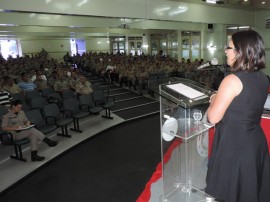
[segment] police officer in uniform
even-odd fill
[[[30,140],[31,150],[31,160],[34,161],[40,161],[44,160],[45,157],[37,155],[38,143],[38,141],[44,141],[48,146],[53,147],[57,145],[58,143],[57,141],[53,141],[48,138],[41,132],[35,128],[33,127],[28,129],[24,129],[24,127],[31,125],[30,124],[23,110],[21,110],[22,106],[22,102],[20,100],[16,100],[11,103],[11,105],[9,110],[2,118],[2,130],[7,131],[12,133],[15,140],[19,140],[24,138],[28,138]]]

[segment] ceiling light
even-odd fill
[[[263,4],[265,4],[264,0],[262,3]]]
[[[225,2],[225,0],[201,0],[207,3],[214,4],[224,4]]]
[[[206,0],[206,3],[216,4],[216,0]]]

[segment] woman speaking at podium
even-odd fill
[[[215,125],[215,133],[212,150],[208,165],[206,193],[214,197],[217,201],[228,202],[270,202],[270,164],[269,153],[266,138],[260,125],[261,116],[263,112],[265,102],[267,97],[269,82],[266,76],[260,70],[265,67],[265,51],[262,37],[256,31],[250,30],[236,32],[233,34],[230,43],[224,47],[228,65],[231,67],[231,73],[223,79],[216,94],[211,97],[208,112],[208,121]]]

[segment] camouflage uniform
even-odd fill
[[[47,88],[47,81],[42,79],[36,79],[34,83],[35,83],[36,86],[38,91],[40,91],[45,88]]]
[[[57,92],[62,92],[63,90],[70,89],[68,81],[64,80],[57,80],[54,84],[54,90]]]

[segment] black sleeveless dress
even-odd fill
[[[261,71],[257,72],[238,72],[234,74],[241,80],[243,87],[242,91],[231,103],[221,121],[216,125],[212,151],[208,165],[206,193],[214,197],[219,200],[227,202],[270,202],[270,161],[268,148],[266,138],[260,126],[260,122],[264,104],[267,96],[269,82],[267,78]]]

